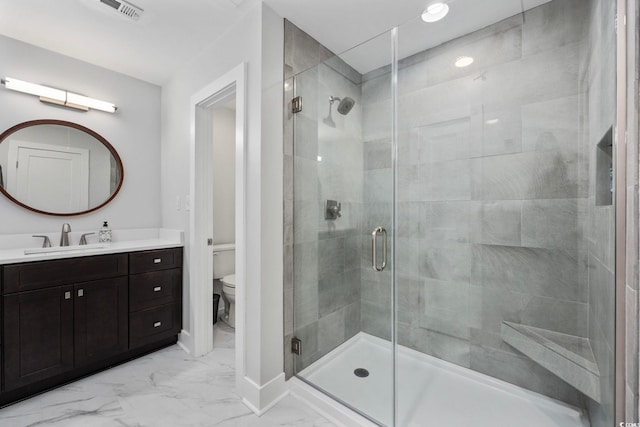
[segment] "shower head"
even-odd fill
[[[340,98],[332,96],[330,98],[330,105],[333,105],[333,102],[340,101],[337,110],[341,115],[347,115],[351,111],[355,104],[355,100],[349,97]]]
[[[344,97],[340,102],[337,108],[338,112],[343,115],[347,115],[355,105],[355,101],[351,98],[349,97]]]

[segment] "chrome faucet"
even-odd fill
[[[88,244],[86,238],[86,236],[94,235],[96,233],[92,232],[91,233],[87,233],[83,234],[82,235],[79,242],[79,245],[86,245]]]
[[[60,246],[69,246],[69,238],[68,233],[71,232],[71,228],[69,224],[68,223],[64,223],[62,227],[60,242]]]

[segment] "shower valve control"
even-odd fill
[[[341,213],[341,203],[334,200],[326,200],[325,207],[325,220],[334,220],[342,216]]]

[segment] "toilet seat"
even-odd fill
[[[235,274],[231,274],[231,275],[224,276],[221,280],[221,281],[223,284],[223,286],[231,287],[235,288]]]

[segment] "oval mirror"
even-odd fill
[[[122,186],[124,171],[120,157],[110,143],[94,131],[75,123],[57,120],[34,120],[13,126],[0,135],[0,191],[11,200],[21,206],[32,211],[49,215],[64,216],[79,215],[94,211],[109,203],[116,195]]]

